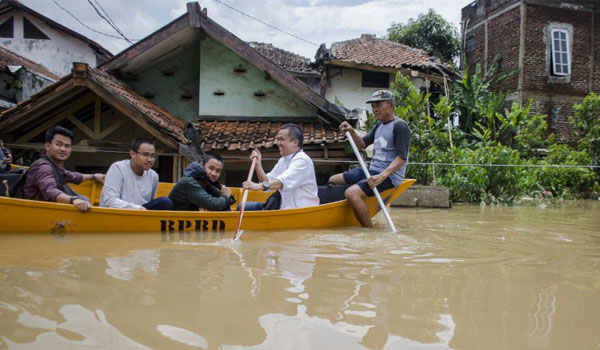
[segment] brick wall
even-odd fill
[[[594,19],[594,60],[593,89],[596,93],[600,93],[600,12],[596,12]]]
[[[467,37],[467,45],[472,44],[471,50],[467,49],[467,60],[470,72],[474,74],[476,64],[480,63],[483,70],[483,62],[485,50],[485,46],[484,42],[485,38],[485,30],[483,25],[479,27],[474,29]]]
[[[533,101],[530,111],[533,114],[541,114],[546,115],[546,120],[549,132],[555,134],[555,141],[562,143],[574,141],[573,130],[568,117],[574,115],[573,107],[574,103],[569,102]],[[582,101],[576,101],[577,104]]]
[[[544,92],[551,94],[565,94],[584,95],[588,93],[589,87],[589,76],[591,61],[590,57],[591,21],[591,13],[564,9],[528,5],[526,9],[527,13],[524,62],[523,67],[523,90],[527,91]],[[568,78],[557,77],[551,74],[550,58],[551,46],[549,30],[551,27],[572,29],[571,74]]]
[[[519,62],[520,28],[521,17],[520,12],[520,8],[517,7],[507,12],[488,21],[488,58],[487,56],[488,67],[492,64],[494,57],[497,53],[502,53],[502,58],[498,73],[507,71],[511,69],[518,68]],[[501,81],[497,88],[500,90],[509,92],[516,91],[518,87],[518,74],[515,74]]]
[[[529,3],[526,7],[525,49],[522,68],[523,80],[523,101],[533,98],[532,112],[547,115],[549,130],[556,134],[556,140],[560,142],[573,141],[572,130],[568,117],[574,115],[573,104],[581,102],[590,91],[590,70],[593,64],[592,90],[600,94],[600,13],[596,10],[594,21],[594,58],[591,57],[592,27],[592,12],[536,5]],[[489,66],[497,52],[502,52],[501,71],[518,66],[520,38],[520,8],[517,7],[502,13],[503,10],[520,1],[506,0],[480,0],[462,9],[463,22],[469,20],[468,28],[472,28],[488,18],[488,50],[487,61]],[[563,77],[551,74],[550,57],[551,50],[550,28],[556,27],[570,32],[571,76]],[[468,33],[467,38],[471,36],[476,39],[477,49],[466,53],[469,65],[474,67],[478,61],[484,66],[483,54],[485,47],[484,25],[480,24],[477,28]],[[518,90],[518,76],[513,76],[501,83],[499,88],[510,93]]]

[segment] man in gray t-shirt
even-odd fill
[[[167,197],[154,198],[157,192],[159,179],[157,173],[151,169],[156,159],[155,146],[152,140],[144,138],[138,138],[132,142],[130,150],[130,159],[115,162],[110,167],[106,175],[105,183],[100,198],[100,206],[104,207],[125,209],[158,210],[173,210],[173,202]]]
[[[373,94],[371,99],[366,102],[372,105],[373,112],[378,122],[372,130],[364,137],[360,137],[347,121],[340,125],[340,132],[349,131],[358,148],[363,149],[370,144],[374,144],[374,152],[372,161],[369,167],[369,172],[371,176],[368,180],[360,167],[352,169],[343,173],[334,175],[329,179],[329,183],[352,185],[345,192],[345,196],[352,206],[356,217],[363,227],[373,227],[368,208],[364,202],[367,197],[375,195],[372,188],[376,187],[381,191],[400,185],[403,180],[408,159],[410,140],[410,130],[408,125],[404,120],[395,117],[393,95],[390,91],[380,90]]]

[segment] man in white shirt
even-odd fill
[[[146,210],[173,210],[173,204],[168,197],[164,197],[154,198],[156,194],[158,186],[158,175],[155,171],[151,169],[156,159],[155,146],[152,140],[144,138],[139,138],[133,141],[129,152],[131,159],[119,161],[112,164],[107,172],[104,185],[100,199],[100,207],[123,208]]]
[[[275,139],[275,143],[278,147],[281,157],[271,172],[265,173],[261,161],[261,153],[257,150],[253,150],[250,158],[257,158],[256,172],[258,179],[261,183],[255,183],[249,180],[243,183],[244,188],[252,190],[277,190],[281,196],[281,206],[275,209],[291,209],[319,205],[319,200],[314,165],[310,157],[302,150],[303,142],[303,132],[296,124],[286,124],[281,127]],[[258,202],[248,202],[244,210],[261,210],[265,209],[264,203]]]

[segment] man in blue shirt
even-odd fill
[[[345,196],[352,206],[356,217],[363,227],[373,227],[368,208],[364,201],[367,197],[375,195],[372,188],[376,187],[381,191],[400,185],[403,180],[408,159],[410,140],[410,130],[408,125],[404,120],[395,117],[393,95],[390,91],[379,90],[366,102],[371,104],[374,115],[378,121],[374,128],[363,138],[345,121],[340,126],[340,132],[349,131],[358,148],[363,149],[370,144],[374,144],[373,158],[369,167],[371,177],[367,180],[360,166],[340,174],[333,175],[329,180],[330,183],[352,185],[345,192]]]

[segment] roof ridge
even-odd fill
[[[266,45],[276,50],[299,57],[306,59],[310,61],[310,58],[306,57],[296,53],[280,48],[276,46],[271,43],[258,42],[254,41],[249,41],[248,44],[252,47],[256,49],[253,45]]]
[[[50,70],[41,64],[33,61],[12,51],[9,49],[4,47],[0,47],[0,55],[5,54],[7,55],[7,60],[11,60],[15,58],[23,60],[29,67],[25,65],[18,63],[20,62],[15,62],[15,65],[19,65],[23,66],[29,70],[33,71],[33,72],[41,74],[55,81],[61,78],[50,71]],[[3,58],[0,56],[0,60]],[[14,56],[16,57],[9,57]]]

